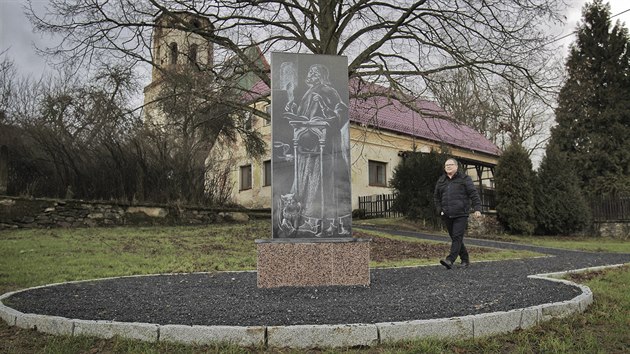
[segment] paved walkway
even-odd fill
[[[229,272],[141,276],[68,283],[31,289],[6,296],[2,301],[6,305],[3,319],[28,328],[36,327],[40,318],[62,318],[63,330],[55,329],[49,331],[75,334],[84,333],[102,336],[135,333],[125,326],[130,323],[141,323],[142,331],[148,331],[148,340],[197,341],[234,340],[242,344],[264,344],[296,347],[370,345],[388,338],[394,340],[422,336],[417,326],[436,329],[436,319],[440,319],[439,332],[428,332],[432,336],[476,336],[497,333],[508,328],[523,328],[544,319],[546,306],[550,304],[567,304],[571,310],[582,311],[592,298],[587,288],[530,277],[531,275],[629,263],[630,254],[611,254],[571,251],[468,238],[465,244],[508,249],[524,249],[544,253],[546,257],[492,262],[475,262],[467,269],[447,270],[440,265],[391,269],[372,269],[370,287],[330,287],[257,289],[255,272]],[[404,231],[386,231],[392,234],[447,242],[445,237]],[[351,328],[348,335],[333,343],[328,342],[340,334],[338,328]],[[510,314],[512,325],[505,325],[508,315],[494,316],[502,313]],[[215,333],[221,328],[229,328],[229,335]],[[305,340],[318,331],[323,331],[319,338]],[[44,315],[30,320],[24,314]],[[304,340],[296,344],[292,342],[296,336]],[[525,315],[531,312],[532,320],[526,320]],[[49,321],[37,328],[51,326]],[[360,340],[351,339],[361,332]],[[255,333],[254,339],[242,340]],[[107,331],[99,324],[108,324]]]

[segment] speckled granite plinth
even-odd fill
[[[286,286],[319,286],[342,285],[359,285],[366,286],[370,284],[369,260],[370,239],[336,238],[334,239],[284,239],[256,240],[258,257],[257,266],[257,283],[259,288],[268,288]]]

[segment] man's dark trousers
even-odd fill
[[[464,236],[467,226],[468,219],[467,215],[462,217],[454,217],[456,218],[443,217],[446,226],[450,237],[452,241],[451,245],[450,254],[446,257],[450,262],[454,263],[459,255],[463,263],[469,262],[469,256],[466,248],[463,241]]]

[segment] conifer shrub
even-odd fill
[[[535,212],[537,224],[536,233],[549,235],[570,234],[582,231],[590,224],[590,209],[580,187],[580,180],[567,157],[556,147],[550,144],[547,148],[546,155],[542,161],[536,177],[535,190]]]
[[[402,213],[408,218],[414,220],[424,220],[435,226],[439,225],[439,218],[436,213],[433,201],[433,196],[435,185],[443,170],[442,166],[447,159],[446,155],[433,151],[429,153],[410,152],[393,171],[393,176],[390,181],[390,185],[394,190],[396,197],[393,207],[394,210]]]
[[[497,215],[498,219],[506,230],[513,234],[532,234],[535,227],[533,186],[534,178],[531,161],[525,149],[519,143],[512,143],[504,152],[497,165],[495,171],[495,178],[497,198]]]

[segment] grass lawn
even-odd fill
[[[217,225],[201,227],[112,228],[57,230],[20,230],[0,232],[0,293],[48,283],[122,275],[182,272],[256,269],[255,239],[270,237],[270,221],[254,221],[243,225]],[[596,301],[585,314],[549,322],[528,330],[482,340],[456,341],[416,341],[359,350],[335,350],[330,352],[384,353],[453,352],[462,353],[513,352],[532,353],[545,352],[620,353],[630,351],[630,293],[626,290],[630,280],[630,267],[598,273],[591,278],[582,276],[576,281],[584,282],[594,291]],[[241,348],[229,346],[187,346],[164,343],[154,344],[116,338],[109,340],[81,337],[50,336],[38,332],[10,327],[0,320],[0,353],[248,353],[252,352],[283,353],[293,352],[259,348]],[[391,244],[399,248],[411,249],[412,253],[381,251],[382,260],[372,262],[371,266],[396,266],[435,263],[435,259],[427,254],[448,245],[404,238],[386,237],[380,233],[370,233],[379,249]],[[487,251],[475,249],[476,260],[499,255],[501,259],[532,256],[536,254]],[[583,239],[584,246],[597,250],[602,244],[601,239]]]
[[[0,231],[0,293],[33,286],[68,281],[126,275],[237,270],[252,270],[256,268],[255,239],[270,238],[270,220],[259,220],[244,224],[227,224],[207,226],[175,227],[158,227],[27,230]],[[439,258],[448,252],[448,244],[441,244],[437,247],[423,246],[414,253],[404,255],[389,253],[370,264],[374,267],[384,267],[435,264]],[[475,260],[489,260],[530,257],[538,255],[531,252],[498,251],[480,247],[470,250],[476,253]],[[368,232],[368,237],[386,237],[398,241],[398,245],[421,245],[436,244],[428,241],[390,237],[379,232]],[[388,250],[373,248],[372,255]]]

